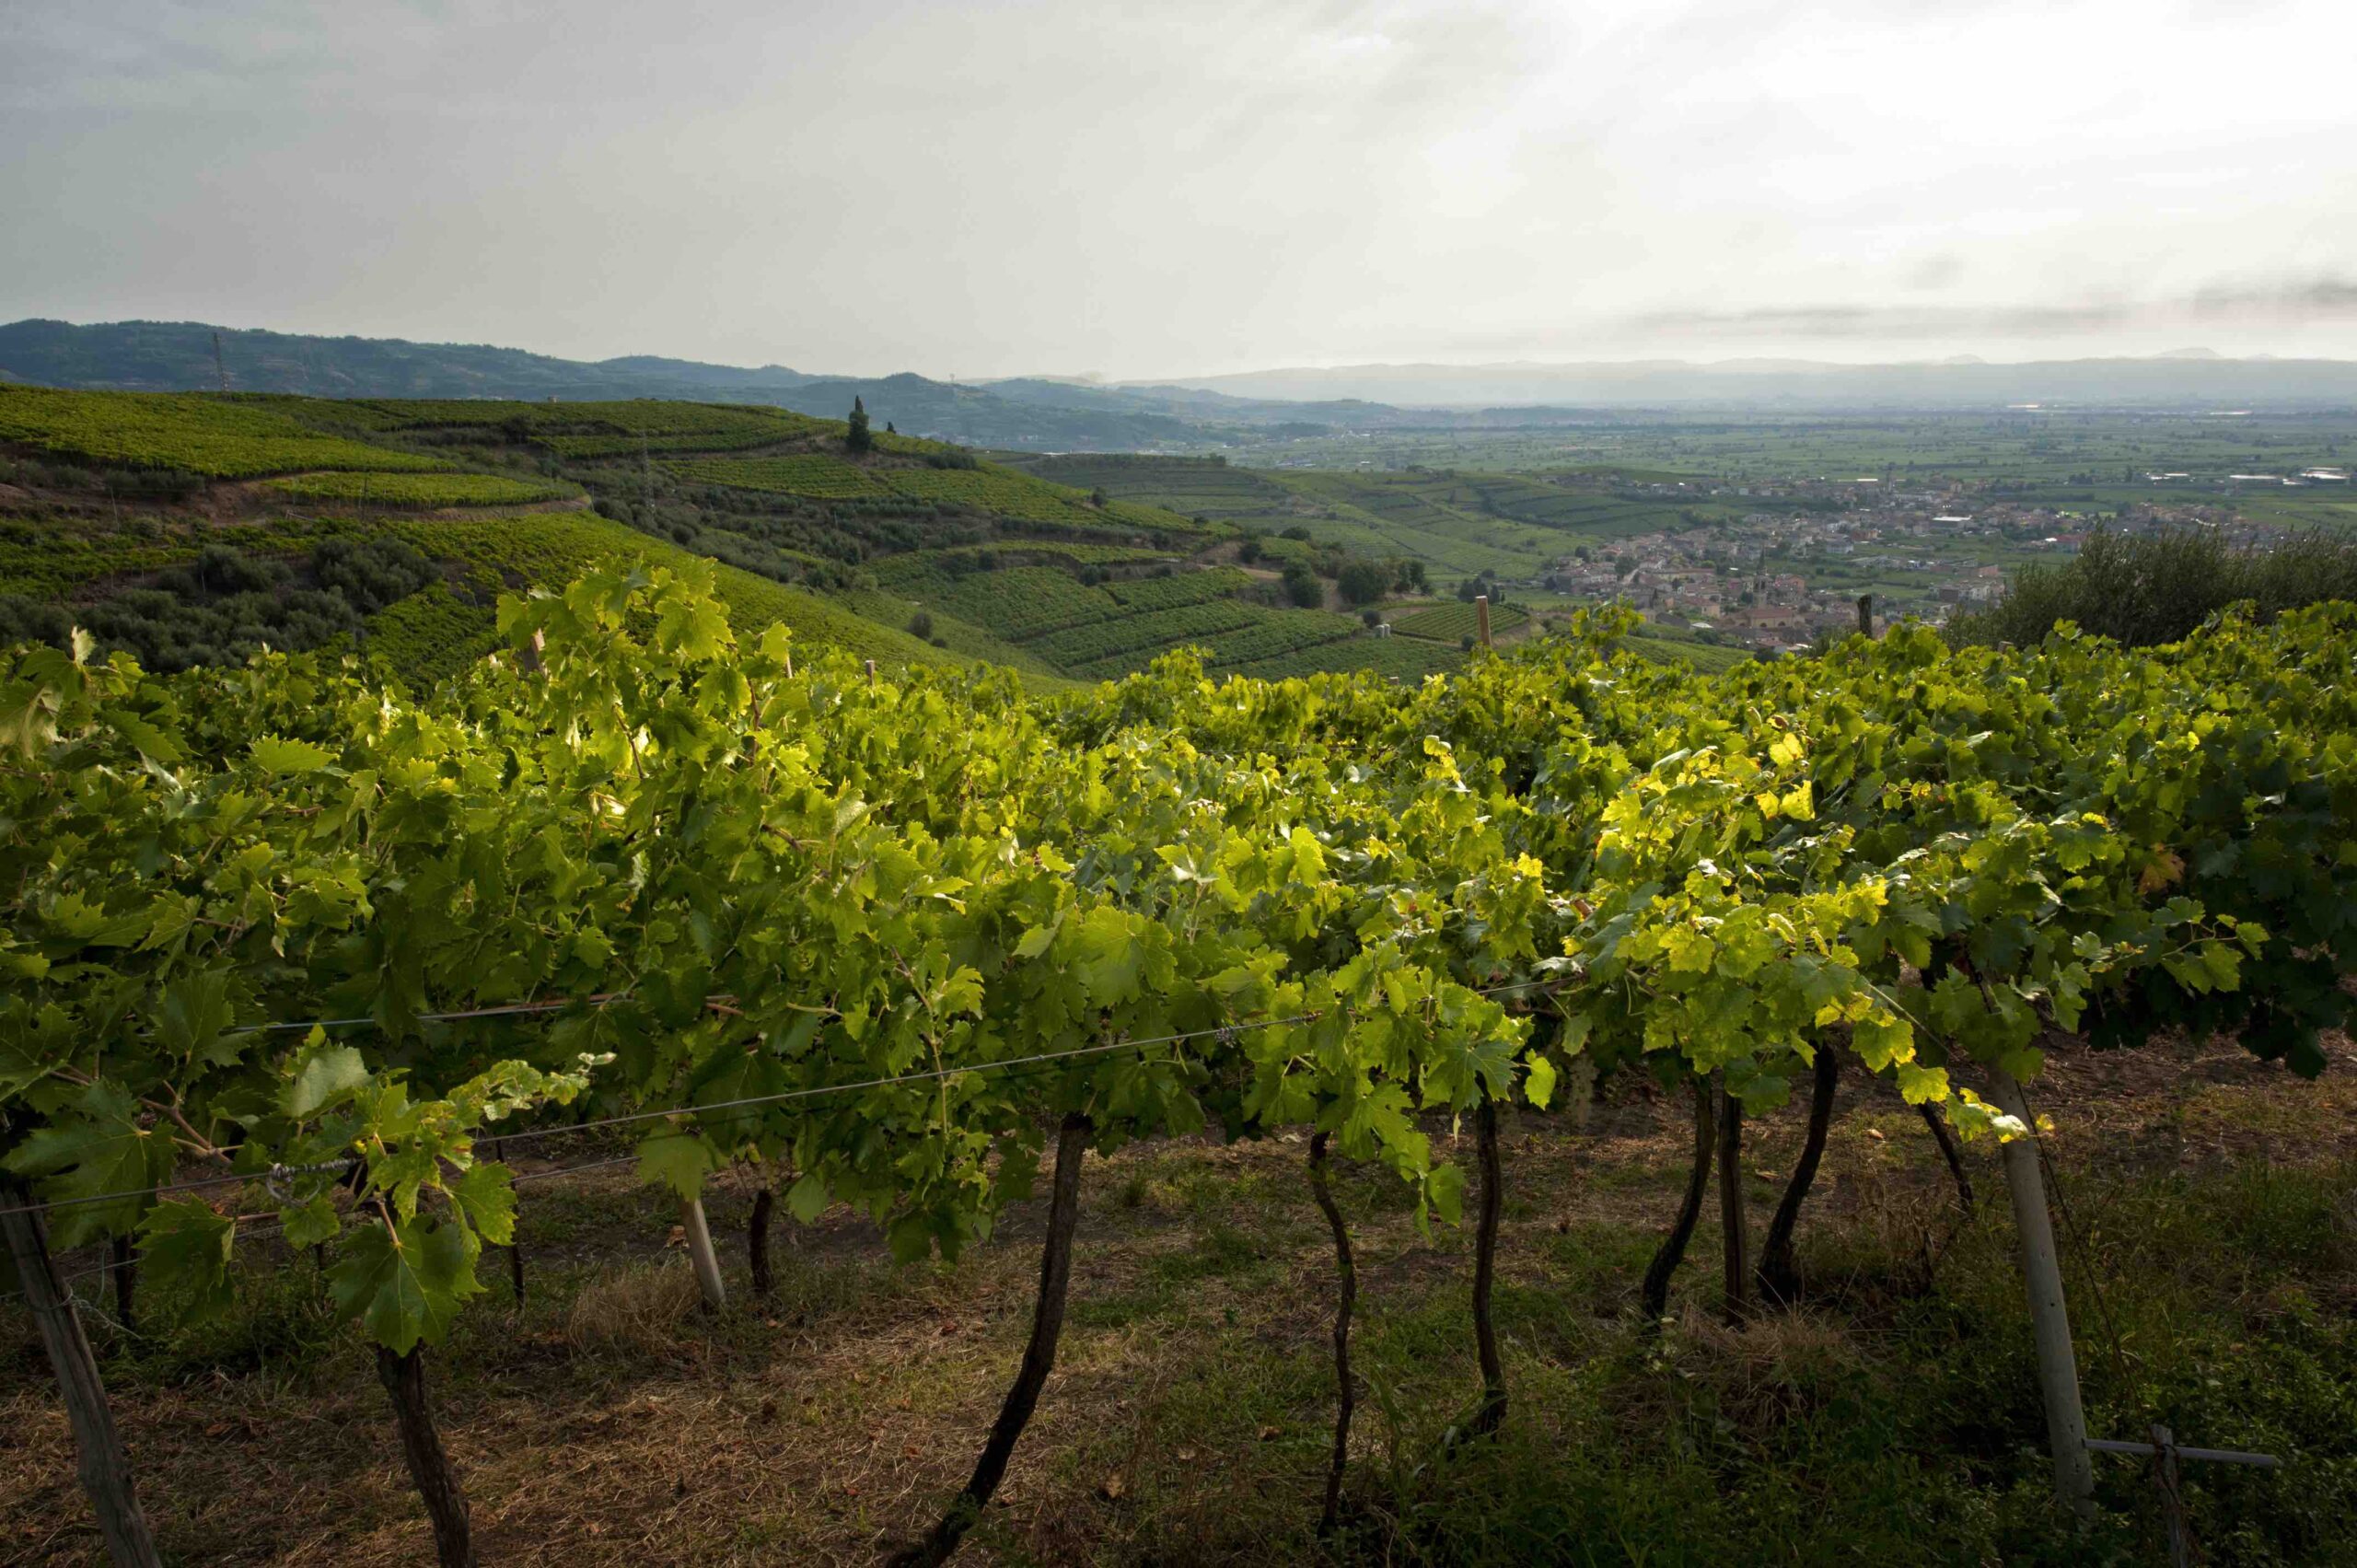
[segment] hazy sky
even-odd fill
[[[2357,356],[2357,8],[2347,0],[1689,0],[1407,4],[692,0],[660,6],[5,0],[0,6],[0,318],[152,319],[507,344],[583,358],[638,352],[848,372],[1178,374],[1299,364],[1791,354],[1841,359],[2152,353],[2181,347]]]

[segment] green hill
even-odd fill
[[[1183,645],[1202,647],[1212,668],[1270,673],[1372,668],[1411,679],[1455,663],[1457,650],[1376,639],[1354,617],[1298,604],[1302,587],[1231,563],[1240,529],[1210,515],[1273,502],[1317,508],[1263,477],[1207,463],[1182,470],[1195,487],[1168,498],[1227,505],[1179,511],[1122,460],[1030,471],[938,442],[877,430],[867,449],[852,450],[846,424],[772,407],[647,399],[575,402],[0,389],[0,633],[55,637],[75,623],[161,666],[238,658],[257,647],[365,642],[421,678],[452,668],[490,646],[493,608],[500,592],[564,581],[598,559],[676,566],[708,560],[743,630],[783,621],[799,637],[895,664],[992,661],[1039,680],[1119,676]],[[1399,553],[1370,532],[1366,553]]]

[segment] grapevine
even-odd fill
[[[1093,692],[1034,702],[1007,676],[923,668],[883,680],[841,654],[797,658],[782,626],[742,643],[705,575],[613,569],[500,608],[504,654],[420,696],[342,656],[281,656],[161,679],[87,648],[18,650],[0,665],[1,1163],[60,1249],[134,1237],[141,1270],[197,1314],[224,1307],[249,1212],[329,1252],[334,1307],[373,1345],[445,1562],[471,1560],[463,1485],[434,1434],[422,1359],[478,1295],[482,1249],[513,1243],[513,1178],[482,1143],[534,1135],[555,1106],[636,1126],[639,1178],[683,1205],[737,1162],[791,1174],[777,1201],[800,1221],[840,1201],[873,1217],[903,1260],[981,1244],[1056,1149],[1031,1345],[970,1483],[904,1560],[941,1562],[987,1504],[1052,1367],[1078,1232],[1075,1183],[1085,1156],[1172,1133],[1310,1130],[1312,1189],[1336,1238],[1338,1420],[1328,1520],[1347,1448],[1353,1258],[1325,1174],[1330,1155],[1379,1164],[1412,1193],[1420,1220],[1461,1221],[1469,1177],[1434,1148],[1432,1120],[1470,1118],[1480,1157],[1473,1318],[1483,1381],[1469,1435],[1507,1419],[1505,1367],[1486,1312],[1502,1185],[1500,1105],[1549,1105],[1562,1061],[1650,1073],[1698,1094],[1697,1172],[1667,1260],[1694,1222],[1709,1159],[1736,1178],[1742,1114],[1779,1105],[1805,1075],[1827,1107],[1840,1051],[1968,1135],[2027,1132],[2003,1102],[2058,1044],[2129,1044],[2165,1026],[2235,1030],[2254,1051],[2313,1074],[2318,1030],[2338,1023],[2357,901],[2357,711],[2345,682],[2357,611],[2320,608],[2262,628],[2229,616],[2172,650],[2126,650],[2063,630],[2034,650],[1955,652],[1916,630],[1711,678],[1621,651],[1627,624],[1602,618],[1405,692],[1372,675],[1214,680],[1190,654]],[[1779,1204],[1759,1283],[1775,1300],[1802,1290],[1790,1250],[1814,1157]],[[1733,1245],[1726,1304],[1739,1314],[1752,1281]]]

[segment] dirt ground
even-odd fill
[[[621,1167],[526,1186],[520,1231],[528,1295],[514,1306],[504,1257],[483,1260],[490,1291],[427,1364],[444,1436],[465,1479],[486,1564],[866,1563],[923,1526],[966,1476],[1028,1332],[1042,1204],[1018,1205],[993,1242],[956,1265],[893,1268],[873,1226],[840,1209],[776,1232],[777,1290],[755,1301],[745,1272],[749,1180],[729,1180],[707,1202],[733,1295],[719,1316],[698,1310],[666,1206]],[[1291,1134],[1230,1147],[1188,1139],[1089,1158],[1062,1354],[1000,1494],[961,1560],[977,1563],[1289,1562],[1308,1555],[1331,1427],[1331,1244],[1303,1181],[1305,1144]],[[1916,1113],[1852,1068],[1801,1237],[1807,1306],[1736,1337],[1712,1325],[1718,1258],[1710,1207],[1674,1290],[1680,1371],[1638,1349],[1637,1280],[1682,1186],[1691,1124],[1686,1102],[1631,1079],[1614,1084],[1580,1130],[1565,1114],[1509,1119],[1499,1310],[1518,1424],[1552,1434],[1550,1411],[1594,1395],[1606,1421],[1643,1422],[1648,1376],[1718,1376],[1733,1421],[1785,1421],[1794,1357],[1819,1357],[1881,1380],[1905,1376],[1891,1301],[1938,1278],[1961,1227],[1950,1179]],[[433,1550],[366,1349],[326,1321],[308,1261],[278,1255],[253,1281],[234,1321],[161,1342],[124,1335],[90,1316],[142,1495],[169,1560],[194,1564],[430,1562]],[[2326,1077],[2309,1085],[2223,1042],[2054,1056],[2032,1108],[2050,1118],[2068,1248],[2116,1223],[2106,1199],[2130,1183],[2270,1167],[2348,1167],[2357,1155],[2357,1051],[2337,1038]],[[1369,1384],[1353,1441],[1353,1492],[1396,1495],[1474,1390],[1464,1233],[1420,1234],[1403,1193],[1380,1171],[1344,1169],[1337,1191],[1354,1229]],[[21,1306],[0,1306],[0,1565],[100,1562],[65,1424]],[[1754,1245],[1799,1144],[1805,1107],[1798,1102],[1749,1124],[1745,1160]],[[1997,1156],[1986,1144],[1966,1153],[1988,1227],[2006,1225]],[[2357,1275],[2342,1268],[2325,1283],[2327,1312],[2357,1311]],[[2077,1300],[2083,1355],[2099,1358],[2104,1304]],[[1470,1164],[1470,1127],[1439,1135]]]

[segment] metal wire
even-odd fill
[[[684,1105],[622,1114],[569,1125],[499,1132],[502,1142],[518,1142],[683,1116],[694,1116],[942,1079],[964,1074],[995,1072],[1130,1050],[1315,1021],[1326,1014],[1315,1011],[1241,1025],[1228,1024],[1162,1036],[1106,1042],[1065,1051],[779,1092],[704,1105]],[[228,1174],[0,1209],[0,1214],[15,1214],[80,1207],[146,1196],[308,1174],[339,1174],[353,1169],[360,1162],[344,1159],[296,1166],[274,1166],[264,1171]],[[505,1004],[497,1007],[419,1016],[449,1019],[554,1011],[575,1005],[571,1001]],[[1528,979],[1474,990],[1473,995],[1490,996],[1551,984],[1550,981]],[[245,1031],[308,1029],[331,1023],[373,1023],[374,1019],[347,1019],[254,1026]],[[620,993],[586,999],[601,1005]],[[730,999],[707,996],[705,1005]]]

